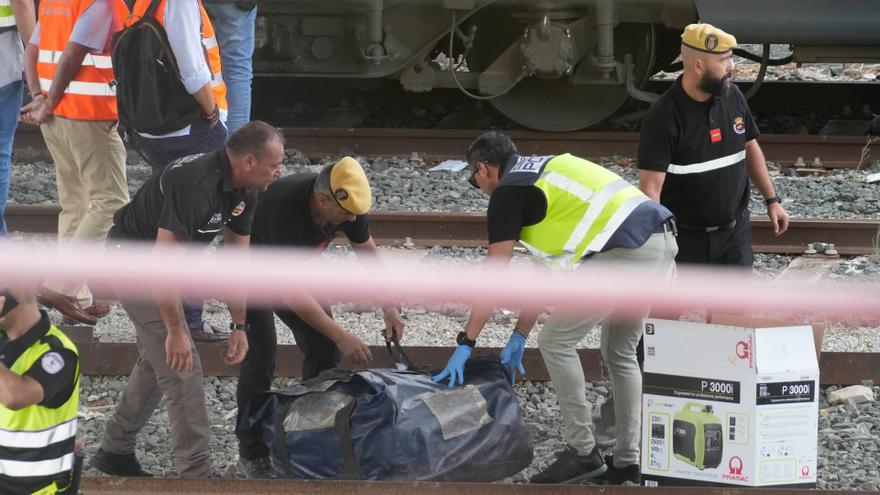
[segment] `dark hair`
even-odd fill
[[[318,193],[327,195],[333,197],[330,184],[330,177],[334,165],[330,164],[323,167],[317,176],[313,188],[314,193],[318,194]]]
[[[466,159],[469,165],[472,166],[479,162],[483,162],[497,166],[502,167],[512,155],[518,154],[518,150],[509,137],[504,133],[497,131],[488,131],[479,136],[469,147],[466,153]]]
[[[238,129],[229,139],[226,144],[230,151],[236,156],[241,157],[245,155],[250,154],[260,158],[265,150],[267,145],[273,138],[280,140],[283,147],[285,141],[284,136],[278,129],[262,121],[250,121]]]

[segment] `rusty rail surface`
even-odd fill
[[[165,478],[132,478],[84,477],[81,491],[85,495],[153,495],[176,494],[199,495],[252,495],[275,494],[304,495],[493,495],[591,495],[595,494],[620,495],[798,495],[805,493],[804,489],[724,487],[720,488],[699,487],[693,488],[663,486],[651,488],[631,486],[547,485],[488,483],[411,482],[270,480],[230,480],[222,479],[204,480]],[[837,495],[845,493],[867,493],[829,490],[809,490],[810,495]]]
[[[129,374],[139,354],[135,343],[98,342],[93,339],[90,327],[63,327],[64,331],[75,341],[80,353],[82,372],[87,375],[110,376],[123,376]],[[820,359],[820,382],[827,385],[856,384],[865,378],[880,383],[880,353],[822,352]],[[225,345],[221,343],[197,343],[204,374],[208,376],[238,376],[238,367],[230,367],[224,363]],[[406,346],[406,352],[416,365],[427,370],[442,370],[455,347]],[[301,377],[302,357],[296,345],[278,345],[275,376],[296,378]],[[585,377],[589,381],[607,380],[607,373],[598,349],[585,348],[578,351]],[[538,348],[527,348],[523,358],[526,381],[549,381],[549,376]],[[374,358],[373,367],[390,367],[392,362],[386,348],[381,346],[371,346],[370,350]],[[475,355],[499,355],[502,348],[476,347]]]
[[[310,156],[316,157],[343,154],[355,154],[363,156],[407,156],[416,151],[426,160],[461,159],[471,141],[483,131],[478,130],[438,129],[337,128],[283,128],[288,147],[297,149]],[[767,160],[787,166],[792,165],[801,156],[808,165],[819,158],[823,168],[854,168],[859,164],[867,139],[860,136],[799,135],[765,134],[759,140]],[[591,132],[549,133],[519,130],[513,130],[508,133],[522,153],[543,155],[565,153],[591,158],[614,156],[637,157],[639,133],[614,132]],[[33,149],[44,150],[45,145],[40,131],[29,127],[20,127],[15,136],[14,147],[19,150]]]
[[[753,250],[758,253],[799,254],[803,252],[807,244],[814,242],[833,243],[841,255],[867,255],[875,252],[880,232],[880,220],[826,219],[793,219],[788,232],[777,238],[772,232],[767,217],[754,217],[752,221],[753,229]],[[467,247],[485,246],[487,242],[485,215],[473,214],[430,212],[377,212],[370,214],[373,238],[379,243],[385,245],[403,242],[408,237],[415,246],[428,247],[437,245]],[[59,210],[58,205],[8,205],[6,213],[6,220],[10,231],[48,234],[57,233],[57,217]]]

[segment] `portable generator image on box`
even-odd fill
[[[676,458],[694,466],[701,470],[708,468],[714,468],[721,464],[723,445],[722,425],[720,420],[713,412],[712,405],[706,405],[696,402],[687,402],[681,411],[675,413],[673,420],[673,452]]]

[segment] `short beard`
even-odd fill
[[[730,73],[726,74],[722,77],[717,79],[713,78],[705,72],[698,83],[698,88],[702,91],[710,94],[715,97],[722,97],[726,96],[729,90],[731,75]]]

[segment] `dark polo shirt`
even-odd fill
[[[213,152],[180,158],[154,174],[137,192],[131,202],[118,210],[114,216],[114,231],[111,237],[135,240],[155,240],[159,227],[171,231],[180,242],[209,242],[226,226],[238,235],[249,235],[257,202],[257,193],[243,189],[233,189],[229,161],[224,149]]]
[[[695,101],[683,90],[680,77],[652,107],[642,127],[638,157],[638,169],[666,172],[659,202],[672,211],[681,225],[702,226],[725,225],[740,217],[748,206],[749,196],[749,183],[745,165],[745,144],[760,135],[744,97],[736,85],[732,84],[726,95],[703,102]]]
[[[255,215],[251,240],[252,245],[267,245],[297,247],[312,247],[325,248],[341,230],[351,242],[358,244],[365,242],[370,238],[370,223],[367,215],[359,215],[353,222],[317,225],[311,216],[310,203],[317,174],[313,173],[303,173],[290,175],[274,181],[265,192],[261,194]]]

